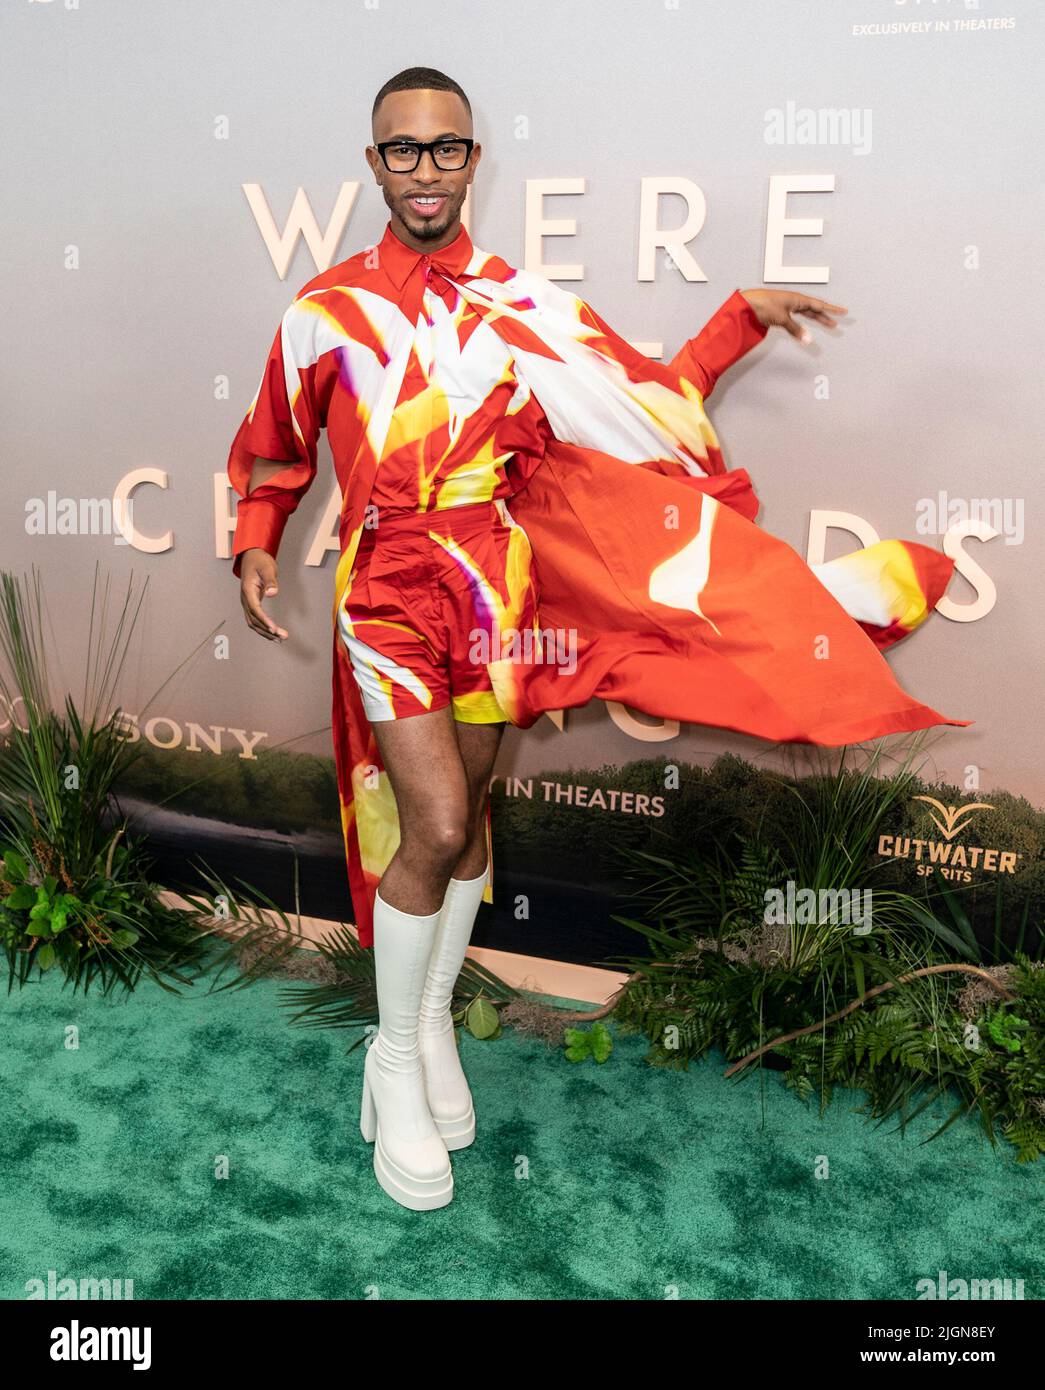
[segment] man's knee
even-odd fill
[[[453,863],[464,851],[469,839],[469,827],[465,816],[437,820],[433,833],[433,842],[444,858]]]
[[[428,815],[423,824],[403,829],[402,844],[405,852],[412,857],[424,857],[437,865],[454,864],[467,847],[470,837],[470,826],[463,810],[461,814],[444,812]]]

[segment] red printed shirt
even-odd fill
[[[381,509],[432,510],[508,496],[523,486],[540,461],[553,428],[527,383],[517,376],[512,348],[443,277],[504,279],[511,269],[499,258],[476,249],[463,225],[451,244],[429,255],[411,250],[395,235],[389,222],[381,242],[316,276],[296,295],[274,336],[259,387],[229,451],[228,475],[240,499],[233,545],[235,575],[239,575],[242,551],[257,546],[276,556],[286,522],[316,477],[317,437],[325,426],[341,493],[358,466],[369,462],[375,473],[368,503]],[[686,343],[670,365],[708,396],[720,374],[766,334],[738,290],[729,297],[700,335]],[[401,380],[390,384],[388,344],[407,321],[412,339]],[[255,457],[287,461],[288,467],[246,495]],[[366,458],[379,437],[378,458]]]

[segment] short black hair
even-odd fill
[[[462,87],[450,77],[435,68],[416,66],[405,69],[386,81],[377,94],[372,109],[372,121],[376,115],[380,102],[390,93],[408,90],[426,90],[449,91],[456,93],[462,100],[471,118],[472,112],[470,102]]]

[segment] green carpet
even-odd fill
[[[74,995],[56,974],[5,997],[0,1055],[0,1147],[6,1179],[0,1192],[0,1298],[20,1299],[32,1278],[133,1278],[135,1299],[310,1298],[810,1299],[911,1298],[921,1277],[1023,1278],[1025,1299],[1041,1297],[1045,1252],[1032,1212],[1040,1210],[1044,1165],[1017,1165],[1005,1142],[994,1152],[973,1121],[962,1121],[928,1146],[918,1145],[936,1126],[926,1114],[902,1139],[890,1124],[877,1129],[856,1112],[860,1095],[841,1091],[822,1119],[788,1093],[778,1072],[725,1083],[721,1055],[681,1073],[648,1067],[641,1036],[618,1036],[608,1062],[575,1064],[508,1029],[493,1043],[464,1038],[462,1056],[479,1115],[476,1144],[453,1154],[455,1200],[437,1212],[413,1213],[398,1206],[375,1184],[371,1148],[358,1132],[363,1047],[345,1058],[354,1033],[291,1027],[275,981],[208,997],[199,985],[180,999],[146,983],[130,999]],[[815,1176],[820,1154],[830,1161],[829,1179]],[[214,1177],[220,1155],[228,1155],[229,1177]],[[80,1033],[78,1050],[65,1047],[71,1025]]]

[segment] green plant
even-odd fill
[[[186,968],[201,959],[203,945],[193,925],[161,901],[161,886],[149,880],[149,860],[142,843],[128,836],[128,823],[114,824],[112,785],[138,754],[122,731],[122,713],[113,696],[141,608],[142,594],[134,601],[133,580],[110,633],[108,583],[100,596],[97,567],[91,604],[83,698],[78,704],[66,693],[63,715],[55,712],[47,663],[43,596],[39,573],[20,580],[5,572],[0,575],[0,691],[9,709],[24,711],[24,724],[12,722],[5,746],[0,752],[0,855],[4,856],[0,891],[0,935],[8,965],[8,987],[26,982],[32,970],[58,967],[73,986],[87,989],[96,978],[106,992],[118,983],[130,990],[145,971],[169,990],[187,981]]]
[[[612,1035],[602,1022],[595,1022],[590,1029],[582,1029],[571,1027],[564,1030],[565,1056],[570,1062],[581,1062],[590,1056],[600,1064],[606,1061],[612,1051],[613,1043]]]
[[[836,1084],[865,1091],[867,1112],[880,1121],[897,1114],[902,1129],[934,1102],[957,1096],[957,1103],[946,1120],[924,1142],[934,1139],[962,1116],[976,1114],[989,1141],[996,1146],[998,1132],[1015,1147],[1017,1161],[1026,1162],[1045,1154],[1045,968],[1022,955],[1007,969],[1006,982],[1015,999],[979,1004],[973,1017],[962,1011],[963,986],[950,976],[932,1010],[933,1023],[927,1022],[926,980],[914,981],[887,1002],[851,1015],[825,1036],[808,1036],[785,1047],[791,1063],[786,1081],[803,1098],[818,1092],[826,1104]]]
[[[1016,948],[1010,965],[983,967],[976,936],[954,889],[939,877],[916,894],[894,888],[874,889],[873,931],[860,936],[829,915],[808,923],[767,921],[765,896],[789,878],[804,887],[862,889],[878,880],[883,866],[869,854],[879,828],[910,791],[909,768],[879,779],[874,758],[867,768],[785,783],[797,811],[772,844],[757,833],[675,855],[626,851],[634,897],[648,920],[617,917],[644,938],[647,954],[618,959],[631,973],[612,1010],[615,1019],[648,1035],[650,1064],[683,1068],[715,1046],[735,1061],[726,1075],[745,1070],[753,1059],[786,1069],[785,1083],[804,1098],[818,1092],[824,1106],[839,1083],[864,1089],[872,1116],[898,1115],[902,1126],[953,1087],[961,1097],[958,1108],[933,1136],[975,1109],[993,1143],[996,1127],[1015,1144],[1021,1162],[1045,1152],[1045,1092],[1041,1048],[1045,1025],[1040,1006],[1045,970]],[[969,1026],[985,1041],[976,1053],[966,1046]],[[980,990],[970,1018],[969,990]],[[1002,953],[1000,923],[995,930],[995,948]]]
[[[8,849],[3,856],[3,880],[11,889],[2,901],[3,913],[2,929],[6,940],[14,945],[22,934],[40,941],[36,960],[42,971],[51,968],[57,958],[56,943],[63,932],[69,931],[74,950],[82,950],[83,938],[75,935],[76,926],[81,926],[88,941],[96,941],[101,934],[95,923],[98,917],[112,918],[130,907],[130,893],[110,879],[88,886],[85,897],[61,890],[55,875],[47,875],[42,882],[34,884],[30,878],[30,865],[16,852]],[[106,934],[107,940],[117,947],[133,946],[138,940],[140,934],[131,928],[110,927]],[[23,926],[19,921],[18,913],[28,913],[28,920]]]
[[[484,1040],[492,1040],[499,1036],[502,1030],[499,1015],[495,1006],[483,993],[483,986],[478,994],[472,997],[456,1016],[474,1037]]]

